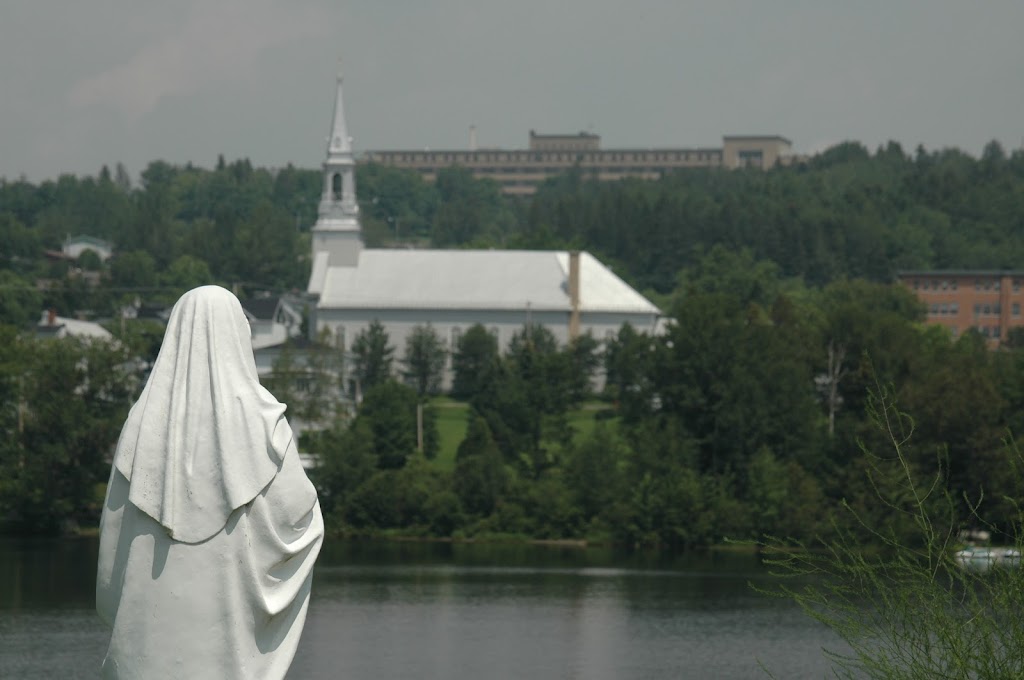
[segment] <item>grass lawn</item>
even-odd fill
[[[451,471],[454,467],[456,450],[465,437],[468,425],[467,416],[469,408],[467,403],[453,400],[447,397],[439,397],[431,400],[431,406],[437,415],[437,424],[440,441],[439,453],[433,463],[439,469],[443,471]]]
[[[430,401],[431,405],[437,415],[437,424],[440,441],[440,449],[437,457],[433,462],[434,466],[441,471],[450,471],[454,469],[456,450],[465,437],[468,425],[467,417],[469,408],[468,404],[445,397],[438,397]],[[595,414],[608,406],[601,402],[591,402],[583,405],[580,409],[570,411],[567,416],[569,424],[575,432],[575,440],[578,441],[590,435],[596,425]],[[617,422],[613,419],[607,423]]]
[[[595,417],[598,412],[609,408],[608,404],[596,401],[584,403],[580,409],[569,411],[567,415],[568,424],[574,429],[574,441],[578,442],[590,435],[593,431],[597,421]],[[618,418],[613,418],[615,419],[604,421],[608,424],[618,422]]]

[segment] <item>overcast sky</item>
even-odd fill
[[[908,150],[956,146],[976,156],[992,138],[1011,150],[1024,144],[1024,1],[1004,0],[969,3],[958,0],[769,0],[689,2],[682,0],[161,0],[0,0],[0,177],[40,180],[64,173],[95,174],[103,164],[123,162],[134,177],[154,159],[212,167],[221,152],[229,160],[248,156],[256,165],[318,167],[326,151],[338,57],[343,58],[347,120],[357,150],[466,148],[471,124],[482,147],[523,148],[531,129],[544,133],[590,131],[601,135],[603,148],[719,146],[725,134],[780,134],[791,139],[797,152],[812,153],[843,140],[858,140],[873,148],[894,138]]]

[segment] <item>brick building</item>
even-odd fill
[[[897,280],[913,291],[926,306],[927,322],[947,327],[955,338],[970,328],[974,328],[989,340],[990,346],[996,347],[1007,338],[1010,329],[1024,325],[1022,310],[1024,303],[1024,270],[932,270],[928,271],[906,271],[898,273]]]
[[[601,181],[614,181],[629,177],[657,179],[667,173],[686,168],[734,168],[749,167],[767,169],[779,164],[789,164],[798,158],[791,153],[791,141],[778,135],[751,135],[725,136],[721,147],[693,148],[647,148],[601,149],[600,136],[583,132],[576,134],[540,134],[530,131],[528,148],[515,150],[479,149],[472,140],[468,150],[415,150],[367,151],[361,161],[418,171],[427,181],[433,181],[442,168],[457,165],[467,168],[478,178],[487,178],[496,181],[504,193],[512,195],[530,195],[547,179],[577,168],[587,177]]]

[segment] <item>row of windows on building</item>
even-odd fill
[[[1001,285],[1001,281],[997,279],[995,280],[990,279],[983,282],[980,280],[975,280],[974,286],[976,291],[1000,291]],[[1014,279],[1012,282],[1012,288],[1013,292],[1020,292],[1021,284],[1020,279]]]
[[[931,304],[930,311],[930,315],[955,315],[959,313],[959,304],[955,301],[950,303],[935,303]]]
[[[997,339],[1001,338],[1001,326],[997,325],[991,326],[977,325],[972,327],[981,335],[987,338],[993,338]],[[950,329],[952,337],[955,338],[958,336],[958,327],[952,325]]]
[[[499,180],[505,176],[530,175],[537,177],[536,181],[541,181],[552,174],[560,173],[566,171],[564,166],[539,165],[527,167],[475,167],[470,169],[474,172],[490,175]],[[587,173],[591,172],[602,175],[627,175],[631,176],[646,175],[660,176],[667,168],[659,167],[602,166],[584,169]],[[436,166],[421,166],[416,169],[424,173],[436,173],[446,166],[440,165]]]
[[[959,312],[959,302],[949,302],[947,303],[932,303],[929,310],[930,314],[939,316],[948,315],[957,315]],[[1001,304],[983,304],[979,303],[974,305],[974,316],[991,315],[997,316],[1001,314]],[[1011,307],[1011,312],[1014,317],[1019,317],[1021,313],[1021,304],[1014,302]]]
[[[955,279],[938,279],[924,280],[914,279],[912,283],[913,289],[925,292],[929,291],[952,290],[958,290],[958,281]],[[987,291],[998,292],[1001,288],[1001,280],[996,278],[991,278],[987,279],[974,279],[974,291]],[[1021,279],[1012,279],[1012,289],[1014,293],[1020,292],[1021,286]]]
[[[337,326],[334,331],[335,337],[335,346],[346,352],[350,349],[346,343],[346,332],[344,326]],[[457,348],[463,333],[463,327],[455,326],[450,329],[448,334],[449,348]],[[491,326],[487,329],[496,341],[499,347],[501,347],[501,334],[499,326]],[[613,328],[605,331],[605,343],[612,343],[616,338],[616,332]]]
[[[721,152],[712,151],[650,152],[606,152],[572,153],[540,152],[510,152],[498,153],[468,152],[434,153],[426,152],[398,153],[378,152],[368,155],[371,159],[383,162],[425,163],[484,162],[591,162],[601,164],[611,162],[721,162],[722,157]]]
[[[991,305],[985,304],[975,304],[974,309],[975,315],[991,314],[998,315],[1001,313],[1001,306],[998,304]],[[1011,315],[1017,317],[1021,315],[1021,304],[1014,302],[1011,307]]]

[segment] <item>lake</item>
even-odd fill
[[[835,636],[785,601],[756,594],[748,583],[771,584],[771,577],[755,555],[726,552],[704,552],[673,556],[548,546],[334,541],[326,544],[318,564],[307,624],[289,679],[556,678],[602,679],[663,678],[767,678],[762,663],[778,678],[821,678],[830,669],[820,649],[840,647]],[[94,538],[49,540],[0,539],[0,678],[96,678],[109,634],[92,610],[97,542]]]

